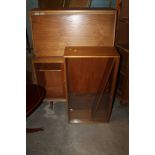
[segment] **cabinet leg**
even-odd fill
[[[54,105],[53,101],[50,101],[50,106],[51,110],[54,110]]]

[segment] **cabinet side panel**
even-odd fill
[[[64,73],[63,64],[62,67],[58,69],[58,66],[56,65],[49,65],[40,63],[35,65],[36,73],[38,84],[43,85],[41,86],[45,87],[46,91],[46,98],[66,98],[64,82]],[[52,68],[54,67],[56,67],[56,69]],[[49,68],[50,66],[51,68]]]

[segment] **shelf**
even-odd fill
[[[122,22],[129,24],[129,18],[120,18],[119,21]]]
[[[125,52],[129,52],[129,44],[120,44],[116,43],[116,47],[117,47],[125,51]]]
[[[52,57],[33,57],[33,62],[36,63],[64,63],[65,61],[63,56],[54,56]]]

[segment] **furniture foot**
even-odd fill
[[[53,101],[50,101],[50,106],[51,110],[54,110],[54,105]]]

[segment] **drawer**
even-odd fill
[[[64,64],[60,63],[35,63],[35,69],[41,71],[54,70],[62,70],[64,66]]]

